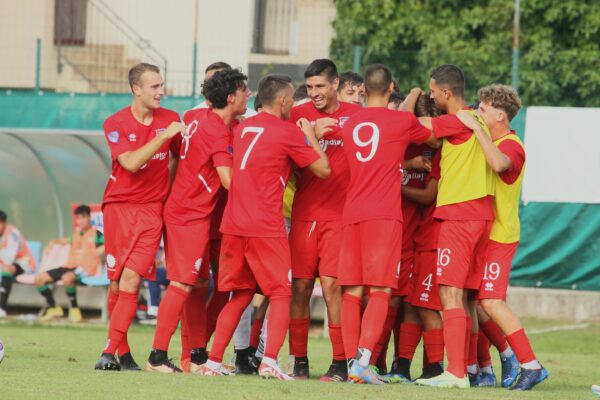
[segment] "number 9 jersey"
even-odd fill
[[[346,225],[374,219],[389,219],[402,221],[401,195],[402,181],[402,168],[406,149],[410,143],[421,144],[431,137],[431,131],[421,125],[413,114],[391,110],[381,107],[372,107],[363,109],[350,118],[342,128],[342,132],[345,154],[348,161],[351,176],[343,212],[343,224]]]

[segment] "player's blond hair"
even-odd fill
[[[488,104],[495,108],[505,111],[510,122],[515,117],[520,109],[522,104],[521,100],[516,91],[513,87],[507,85],[495,84],[494,84],[480,88],[478,92],[478,97],[481,102]]]

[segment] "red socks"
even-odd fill
[[[199,288],[193,288],[185,304],[185,314],[188,330],[189,344],[191,349],[202,348],[206,348],[207,340],[205,335],[206,331],[206,320],[207,316],[206,305],[207,287],[203,287]]]
[[[209,356],[209,360],[216,362],[222,362],[222,358],[225,350],[230,341],[244,311],[248,305],[252,300],[254,293],[253,289],[233,291],[231,299],[225,306],[219,315],[217,320],[214,341]]]
[[[506,339],[504,335],[500,329],[495,322],[491,318],[487,321],[479,325],[480,328],[484,333],[492,344],[497,348],[499,352],[503,352],[508,348],[508,344]]]
[[[478,341],[479,333],[470,333],[469,351],[469,355],[467,365],[474,365],[478,364]]]
[[[429,364],[438,363],[443,362],[444,356],[444,334],[443,329],[432,329],[432,330],[423,332],[423,339],[425,351]]]
[[[110,319],[114,308],[118,299],[118,295],[109,288],[108,295],[107,304],[107,308],[109,319]],[[121,356],[125,354],[130,352],[130,348],[128,344],[127,338],[127,334],[125,334],[118,348],[117,353]]]
[[[400,327],[399,355],[399,357],[411,360],[413,359],[415,351],[421,339],[422,329],[419,324],[409,323],[402,323]]]
[[[346,359],[350,359],[354,358],[357,352],[361,328],[361,311],[362,299],[347,293],[344,293],[342,299],[341,322],[341,326],[344,350]]]
[[[257,349],[259,345],[260,340],[260,336],[262,329],[264,321],[264,319],[255,319],[252,326],[249,344],[251,348]]]
[[[177,328],[185,304],[188,297],[188,292],[181,288],[171,284],[168,287],[159,307],[153,346],[153,349],[167,351],[169,346],[170,341],[173,334]]]
[[[377,342],[381,336],[386,320],[386,319],[379,310],[387,310],[390,302],[390,295],[391,294],[379,291],[371,291],[369,300],[362,319],[358,348],[364,348],[373,351]]]
[[[478,335],[477,350],[477,355],[478,363],[479,367],[483,368],[484,367],[488,367],[492,365],[490,350],[490,342],[484,332],[480,330]]]
[[[333,360],[339,361],[346,360],[345,352],[344,347],[342,336],[342,332],[341,325],[337,324],[329,323],[329,335],[332,346]]]
[[[525,333],[524,329],[521,329],[507,336],[506,338],[521,365],[535,360],[537,359],[534,353],[528,338]]]
[[[206,322],[206,330],[205,337],[207,342],[209,341],[214,332],[216,327],[217,319],[222,310],[229,300],[230,292],[220,292],[215,289],[210,298],[206,307],[206,313],[207,317]],[[218,282],[216,276],[215,277],[215,282]]]
[[[465,349],[466,345],[465,340],[465,335],[467,324],[466,311],[462,308],[455,308],[442,311],[442,316],[444,327],[443,331],[448,363],[447,370],[458,378],[463,378],[465,374]]]
[[[132,293],[121,290],[119,294],[110,319],[108,340],[105,348],[103,352],[112,354],[114,355],[122,342],[126,338],[126,334],[135,314],[137,308],[138,294],[137,292]]]
[[[383,353],[383,361],[385,361],[385,354],[387,351],[388,345],[396,319],[398,308],[391,305],[389,305],[387,314],[383,330],[380,338],[377,343],[373,352],[371,358],[373,362],[379,364],[379,359]]]
[[[279,352],[285,340],[290,322],[290,309],[291,295],[274,295],[269,297],[269,315],[267,318],[267,325],[268,339],[266,342],[264,357],[271,358],[276,360]]]
[[[289,353],[297,357],[307,357],[308,334],[310,323],[310,318],[305,318],[303,319],[291,319],[289,328],[290,332],[289,343],[290,349]]]

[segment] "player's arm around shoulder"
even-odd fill
[[[481,124],[481,122],[476,119],[470,110],[460,110],[456,115],[457,117],[464,125],[473,130],[480,145],[483,151],[488,164],[497,174],[508,170],[511,166],[511,161],[493,142],[490,136],[485,131]]]
[[[319,158],[308,166],[311,171],[318,177],[324,179],[328,178],[331,174],[331,170],[328,158],[320,146],[316,135],[309,121],[304,118],[300,118],[297,122],[297,126],[302,130],[309,144],[313,147],[314,151],[318,154]]]

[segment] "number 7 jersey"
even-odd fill
[[[402,179],[402,167],[407,146],[411,143],[422,144],[431,136],[431,131],[421,125],[412,113],[391,110],[381,107],[369,107],[360,111],[350,118],[342,128],[344,148],[350,171],[350,180],[343,213],[343,224],[346,225],[374,219],[390,219],[402,221],[401,195]]]
[[[233,175],[220,232],[226,234],[249,237],[287,237],[282,211],[283,195],[292,164],[304,168],[319,159],[319,155],[306,140],[302,131],[291,122],[282,120],[263,111],[256,116],[246,119],[233,130]]]

